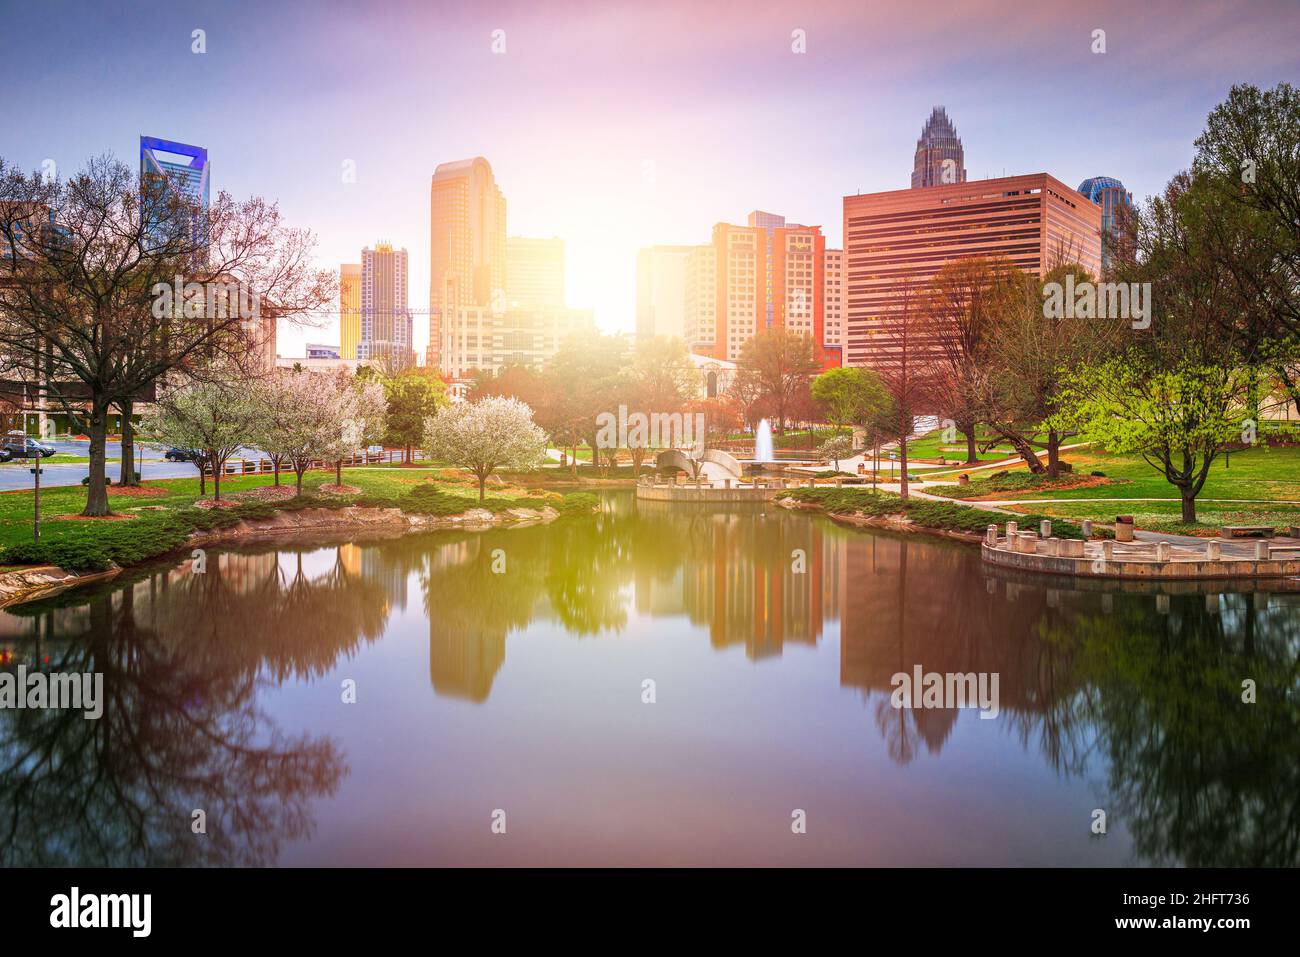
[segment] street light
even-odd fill
[[[30,470],[34,476],[34,541],[39,542],[40,536],[40,477],[42,470],[40,466],[41,460],[38,453],[35,466]]]

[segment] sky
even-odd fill
[[[0,156],[27,169],[52,159],[64,175],[107,150],[135,167],[142,133],[208,148],[213,190],[277,201],[288,224],[313,231],[321,267],[359,261],[361,247],[385,240],[410,252],[410,306],[427,307],[429,276],[429,179],[439,162],[486,156],[507,199],[510,235],[559,236],[567,242],[567,302],[596,310],[597,325],[608,332],[634,329],[636,249],[647,245],[708,242],[714,222],[741,222],[756,208],[822,227],[832,248],[841,246],[843,195],[908,187],[916,139],[933,106],[944,104],[963,141],[969,179],[1045,171],[1073,187],[1092,175],[1116,176],[1141,201],[1189,164],[1206,116],[1235,83],[1300,82],[1300,2],[1202,2],[821,2],[445,2],[254,2],[0,1]],[[303,342],[338,342],[337,319],[318,329],[281,328],[279,353],[300,356]],[[418,314],[415,345],[423,354],[428,322]],[[206,52],[194,53],[194,30],[203,30]],[[1096,30],[1105,30],[1105,53],[1094,52]],[[355,164],[355,182],[343,181],[347,161]]]

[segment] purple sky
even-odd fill
[[[0,155],[27,168],[53,158],[63,172],[108,149],[134,165],[141,133],[207,146],[215,188],[277,199],[290,221],[316,232],[323,266],[358,260],[360,247],[383,239],[410,250],[412,306],[428,305],[428,180],[439,161],[487,156],[508,199],[511,234],[565,237],[569,246],[569,303],[594,307],[603,329],[633,328],[636,248],[648,244],[706,242],[715,221],[740,222],[755,207],[823,226],[833,247],[840,245],[842,195],[906,187],[917,133],[933,105],[945,104],[963,139],[970,178],[1046,170],[1073,187],[1090,175],[1118,176],[1140,200],[1188,164],[1205,116],[1235,82],[1300,82],[1300,4],[1288,2],[930,3],[675,3],[329,3],[63,3],[55,1],[5,10],[0,52],[4,83]],[[338,341],[336,328],[282,333],[282,354],[298,354],[302,341]],[[206,30],[207,53],[191,53],[191,30]],[[345,159],[357,162],[357,183],[344,185],[340,170]],[[794,29],[806,31],[807,53],[790,52]],[[1094,29],[1106,30],[1106,54],[1091,53]],[[492,53],[492,31],[505,30],[506,54]],[[421,349],[427,331],[422,315],[415,323]]]

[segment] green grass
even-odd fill
[[[57,516],[78,514],[85,504],[85,487],[63,487],[41,490],[41,542],[32,542],[32,492],[0,493],[0,563],[8,565],[52,563],[71,570],[99,570],[113,564],[130,565],[180,547],[192,531],[270,515],[277,509],[359,505],[400,508],[411,514],[454,515],[479,507],[495,512],[517,507],[530,508],[552,507],[563,513],[592,511],[597,499],[589,493],[559,493],[490,485],[483,503],[478,502],[477,484],[462,472],[439,473],[435,484],[427,471],[343,469],[343,482],[361,489],[357,495],[319,495],[319,486],[334,483],[334,472],[309,472],[304,478],[302,497],[273,503],[247,502],[235,508],[201,509],[191,506],[198,497],[198,479],[170,479],[143,483],[143,488],[163,490],[158,494],[134,496],[110,494],[110,506],[115,513],[137,516],[129,520],[57,520]],[[228,476],[221,481],[223,499],[234,493],[273,484],[270,475]],[[294,487],[293,475],[282,476],[282,484]]]
[[[891,493],[875,493],[868,489],[820,487],[794,490],[788,494],[799,501],[817,505],[830,513],[857,514],[872,517],[903,514],[916,523],[927,528],[983,534],[989,524],[996,524],[1005,517],[963,505],[913,498],[905,500]],[[1082,538],[1082,528],[1070,521],[1053,521],[1053,535],[1063,538]],[[1050,516],[1033,514],[1025,517],[1031,521],[1037,521]]]
[[[1193,532],[1217,528],[1224,524],[1288,524],[1295,519],[1295,507],[1286,502],[1300,502],[1300,446],[1257,447],[1216,458],[1198,499],[1198,524],[1182,526],[1177,490],[1138,456],[1116,455],[1090,449],[1064,453],[1063,458],[1074,466],[1073,478],[1080,479],[1097,470],[1113,481],[1107,485],[1055,490],[1020,466],[1003,477],[995,478],[993,473],[971,472],[969,486],[930,486],[926,492],[970,498],[996,491],[1024,491],[1023,495],[1013,497],[1040,500],[1026,506],[1008,506],[1098,521],[1113,521],[1116,514],[1133,514],[1140,529]],[[1124,502],[1120,499],[1160,499],[1153,502]],[[1254,501],[1211,501],[1217,499]]]
[[[966,460],[966,446],[965,437],[959,434],[956,441],[950,443],[942,441],[941,432],[937,431],[907,443],[909,459],[919,459],[936,460],[942,455],[950,463],[964,464]],[[1002,461],[1014,455],[1014,451],[1007,446],[997,446],[986,452],[977,452],[977,462],[984,463]],[[990,436],[978,435],[979,442],[986,442],[990,440]]]

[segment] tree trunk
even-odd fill
[[[1059,449],[1061,440],[1058,431],[1049,428],[1047,449],[1048,457],[1047,473],[1049,477],[1054,479],[1058,477],[1060,473]]]
[[[139,483],[136,476],[135,467],[134,433],[131,417],[133,410],[133,401],[125,400],[117,404],[122,416],[120,474],[119,485],[137,486]]]
[[[1181,508],[1181,516],[1182,522],[1190,524],[1197,522],[1196,509],[1196,493],[1189,488],[1180,488]]]
[[[973,427],[965,433],[967,448],[967,455],[965,464],[970,465],[978,464],[978,459],[975,429]]]
[[[200,478],[200,498],[206,497],[206,483],[205,464],[201,458],[195,464],[198,469]]]
[[[486,476],[479,476],[478,481],[479,501],[482,502],[485,500],[485,486]]]
[[[908,482],[908,456],[907,435],[905,430],[899,441],[900,455],[900,495],[905,500],[909,499]]]
[[[214,501],[220,502],[220,484],[221,474],[224,468],[224,460],[218,462],[214,457],[213,465]]]
[[[86,504],[81,515],[89,517],[97,517],[111,514],[108,503],[106,479],[106,450],[107,404],[101,406],[93,404],[89,418],[89,478]]]
[[[277,486],[281,485],[280,469],[280,456],[273,456],[272,458],[274,479],[274,485]]]
[[[295,467],[296,481],[297,495],[301,497],[302,491],[303,470],[299,470]]]
[[[336,462],[336,486],[342,486],[341,477],[341,459]]]

